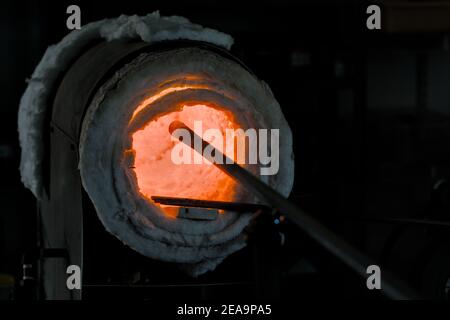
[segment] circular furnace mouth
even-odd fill
[[[259,177],[284,195],[288,195],[292,186],[293,172],[292,141],[290,129],[282,114],[279,106],[267,85],[258,79],[239,64],[217,53],[204,48],[187,46],[180,48],[141,54],[114,74],[96,93],[87,111],[82,127],[79,150],[80,154],[79,166],[83,185],[92,201],[105,228],[135,250],[151,258],[185,264],[194,276],[212,269],[227,256],[245,246],[244,228],[252,218],[251,213],[222,212],[211,220],[194,220],[180,217],[180,208],[161,206],[152,200],[153,195],[207,200],[255,202],[255,198],[230,177],[209,163],[176,165],[170,155],[178,142],[171,137],[168,128],[173,121],[182,121],[193,129],[196,122],[201,121],[203,131],[212,128],[224,132],[228,129],[280,129],[280,166],[277,175]],[[255,175],[259,174],[259,164],[247,164],[242,166]],[[228,155],[230,151],[212,141],[214,146]]]
[[[134,172],[140,194],[150,201],[153,196],[159,196],[235,202],[237,187],[237,182],[215,166],[205,161],[194,162],[195,153],[188,152],[189,160],[184,163],[174,163],[173,158],[174,147],[181,142],[175,141],[168,133],[168,128],[173,121],[181,121],[190,127],[194,129],[201,119],[201,131],[197,130],[196,134],[201,135],[204,130],[219,129],[224,138],[227,130],[235,130],[240,128],[232,113],[226,110],[202,104],[192,105],[185,104],[181,109],[154,118],[146,124],[144,128],[132,133],[132,149],[129,150],[131,167]],[[163,211],[170,217],[177,217],[179,210],[175,207],[162,207]],[[211,141],[213,146],[223,153],[226,152],[223,144],[218,141]],[[181,149],[180,153],[188,151]]]

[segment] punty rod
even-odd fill
[[[367,267],[375,263],[362,253],[336,234],[327,228],[296,205],[285,198],[279,193],[252,174],[240,166],[229,159],[226,161],[226,156],[216,149],[211,149],[210,158],[202,152],[206,147],[213,148],[210,144],[197,135],[195,132],[181,121],[173,121],[169,127],[169,132],[173,135],[176,130],[183,129],[187,131],[191,137],[189,145],[187,141],[180,140],[201,154],[208,160],[221,170],[244,186],[249,191],[256,195],[262,201],[269,206],[283,214],[287,219],[296,225],[323,247],[364,278],[368,277],[367,271]],[[381,278],[381,284],[382,292],[387,296],[393,299],[417,299],[418,295],[405,284],[387,271],[383,270]],[[214,160],[214,155],[223,156],[223,163],[216,163]],[[196,150],[194,140],[201,141],[202,149]]]

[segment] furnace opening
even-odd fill
[[[79,142],[79,167],[82,184],[93,204],[102,223],[108,231],[136,251],[150,258],[163,261],[180,263],[191,275],[196,276],[213,269],[226,257],[244,247],[246,243],[245,228],[255,216],[249,212],[229,212],[219,214],[202,210],[188,211],[183,207],[180,212],[169,212],[151,200],[152,196],[180,197],[210,200],[246,202],[253,203],[258,200],[253,194],[220,171],[215,165],[202,161],[200,165],[192,164],[179,165],[171,161],[171,149],[184,142],[177,141],[168,129],[174,121],[180,121],[198,133],[195,127],[196,121],[202,121],[202,131],[212,130],[233,131],[239,130],[281,128],[280,133],[280,170],[276,175],[264,176],[259,174],[260,164],[244,163],[243,167],[286,197],[292,188],[293,174],[292,136],[288,125],[269,87],[236,61],[206,47],[191,45],[167,50],[155,51],[150,48],[122,66],[93,94],[82,124]],[[213,145],[229,157],[229,153],[212,141]]]
[[[168,130],[170,124],[178,119],[194,129],[194,121],[202,121],[203,130],[214,129],[220,129],[224,138],[226,129],[236,129],[240,127],[230,112],[204,105],[186,105],[180,110],[163,115],[151,121],[141,130],[132,133],[132,148],[135,155],[133,169],[135,173],[139,192],[151,202],[151,196],[160,196],[179,197],[208,200],[229,201],[235,200],[237,186],[235,181],[213,165],[209,163],[193,164],[175,164],[171,158],[171,152],[173,147],[180,142],[173,139]],[[162,208],[167,216],[174,217],[179,213],[171,208]],[[208,141],[217,148],[224,153],[224,146],[216,141]]]

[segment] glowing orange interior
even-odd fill
[[[156,94],[151,96],[140,103],[135,110],[133,114],[133,117],[140,111],[146,107],[148,105],[152,103],[158,99],[170,93],[190,89],[207,89],[208,87],[209,86],[196,84],[197,85],[188,84],[184,84],[186,85],[182,85],[172,86],[165,89]]]
[[[234,201],[236,189],[236,182],[213,165],[208,163],[194,164],[175,164],[171,158],[171,152],[173,147],[180,142],[173,139],[168,130],[169,125],[176,120],[182,121],[199,135],[202,133],[194,130],[194,121],[202,121],[202,131],[212,128],[221,130],[225,142],[225,129],[238,129],[240,127],[229,113],[209,106],[200,105],[185,106],[179,111],[169,113],[149,122],[143,129],[135,132],[132,136],[132,147],[135,152],[134,170],[136,175],[139,192],[151,201],[151,196],[165,196],[224,201]],[[168,216],[175,216],[178,212],[167,208],[163,208]],[[210,141],[212,145],[223,152],[224,146],[214,141]]]

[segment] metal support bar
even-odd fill
[[[167,205],[185,207],[205,208],[214,209],[233,211],[238,212],[255,212],[259,210],[270,210],[270,207],[260,204],[247,203],[231,202],[220,201],[202,200],[186,198],[182,198],[159,196],[152,196],[151,199],[156,203]]]

